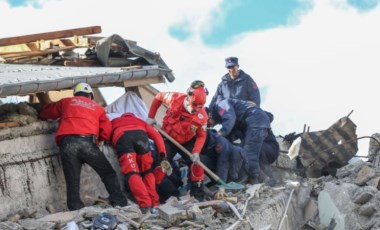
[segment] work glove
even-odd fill
[[[171,175],[173,170],[169,161],[167,160],[166,155],[167,154],[160,152],[162,153],[159,153],[160,166],[163,173],[164,173],[168,176],[170,176]]]
[[[199,153],[192,153],[191,159],[193,163],[194,161],[195,163],[199,161],[200,159]]]
[[[171,165],[169,161],[165,159],[161,161],[160,166],[163,172],[166,173],[167,176],[170,176],[171,175],[173,170]]]
[[[147,123],[151,125],[157,124],[156,120],[152,118],[149,118],[149,116],[146,120]]]

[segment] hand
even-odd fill
[[[153,118],[149,118],[149,116],[146,120],[147,123],[151,125],[157,124],[156,120]]]
[[[191,159],[193,163],[194,161],[195,163],[199,161],[200,159],[199,153],[192,153]]]
[[[165,159],[166,160],[162,160],[160,164],[160,166],[163,172],[166,173],[167,176],[170,176],[171,175],[173,170],[171,164]]]

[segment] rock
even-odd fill
[[[380,143],[380,133],[376,133],[371,136],[371,137],[375,138],[377,141],[371,138],[369,144],[369,150],[368,157],[368,161],[373,162],[373,161],[375,158],[375,156],[379,154],[378,152],[380,149],[380,147],[378,143],[376,142],[379,141]]]
[[[354,183],[361,186],[362,185],[363,185],[375,176],[375,171],[371,168],[365,165],[365,166],[362,167],[360,171],[359,171],[355,180]]]
[[[27,218],[29,219],[24,219],[20,220],[20,225],[26,230],[41,230],[39,229],[50,230],[58,228],[56,223],[39,221],[34,219],[31,219]]]
[[[369,186],[367,186],[365,187],[359,188],[355,193],[353,201],[354,203],[359,204],[361,205],[366,203],[370,200],[371,200],[373,196],[377,193],[377,189],[374,188]]]
[[[358,186],[353,184],[345,183],[338,185],[332,182],[327,182],[325,185],[324,190],[319,193],[318,200],[318,205],[320,222],[323,227],[328,227],[333,219],[335,220],[336,224],[335,230],[344,229],[360,229],[359,220],[355,212],[356,206],[352,201],[353,192],[357,190]]]
[[[7,222],[0,222],[0,229],[3,230],[22,230],[23,228],[23,227],[16,223],[9,221],[5,221]]]
[[[370,203],[372,204],[367,204],[360,207],[359,212],[358,210],[359,215],[370,217],[376,212],[376,208],[378,204],[376,204]]]
[[[306,205],[304,209],[304,222],[306,222],[306,223],[310,220],[312,220],[317,216],[318,212],[318,206],[316,200],[312,198],[310,198]]]
[[[37,219],[40,221],[49,222],[53,222],[66,223],[74,219],[79,214],[79,210],[74,210],[76,211],[61,212],[45,216],[43,218]]]
[[[367,182],[367,185],[372,186],[377,189],[379,190],[380,188],[380,177],[376,177],[372,179]]]

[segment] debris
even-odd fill
[[[203,228],[206,226],[198,224],[197,224],[193,222],[187,220],[185,221],[178,226],[190,226],[198,228]]]

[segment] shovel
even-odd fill
[[[216,181],[217,185],[222,188],[233,190],[239,190],[245,188],[245,186],[238,183],[232,182],[227,183],[225,182],[218,176],[205,166],[201,161],[198,161],[194,163],[196,163],[201,166],[212,179]],[[191,158],[192,156],[192,154],[185,148],[179,143],[170,136],[157,125],[155,123],[153,126],[165,137],[175,145],[181,150],[188,156]]]

